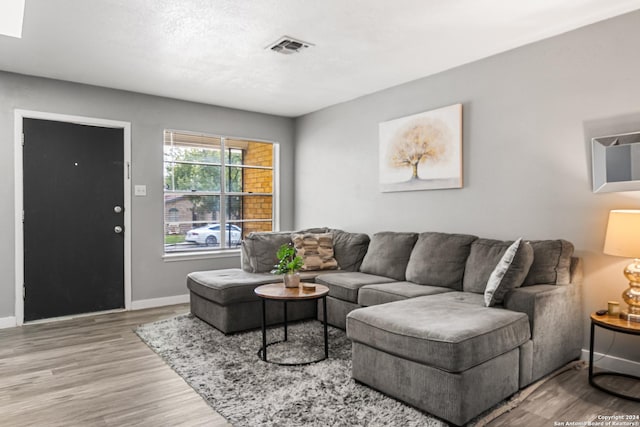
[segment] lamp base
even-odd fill
[[[635,322],[640,323],[640,314],[630,313],[626,310],[620,313],[620,318],[633,322]]]
[[[622,297],[623,299],[628,305],[627,309],[622,312],[620,316],[622,319],[640,323],[640,259],[636,258],[633,262],[626,266],[624,273],[625,277],[629,280],[629,287],[623,292]]]

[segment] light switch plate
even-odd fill
[[[146,196],[147,194],[147,190],[146,185],[135,185],[134,188],[134,192],[135,196]]]

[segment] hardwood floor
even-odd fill
[[[577,425],[585,425],[589,422],[603,422],[603,426],[607,425],[605,420],[598,418],[602,416],[640,416],[640,403],[625,399],[618,398],[591,387],[588,383],[588,371],[586,364],[584,369],[567,371],[549,380],[541,386],[517,407],[487,425],[494,427],[530,426],[535,427],[568,426],[571,421]],[[640,396],[640,382],[636,381],[610,377],[606,378],[601,377],[598,382],[612,388],[625,391],[636,396]],[[630,419],[622,418],[617,420],[620,424],[608,424],[615,425],[640,426],[640,418]]]
[[[50,323],[0,330],[0,426],[207,426],[216,427],[230,425],[134,334],[133,329],[136,325],[188,312],[188,304],[154,309],[108,314]]]
[[[188,312],[187,304],[160,308],[87,317],[64,321],[0,330],[0,426],[224,426],[230,425],[134,334],[133,328],[137,325]],[[590,387],[587,382],[587,369],[568,371],[546,382],[516,408],[487,424],[496,427],[509,426],[546,427],[558,422],[579,422],[598,421],[597,416],[624,415],[640,415],[640,403],[616,398]],[[640,392],[640,383],[628,383],[636,392]]]

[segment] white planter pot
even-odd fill
[[[300,277],[299,273],[295,272],[297,273],[288,273],[284,275],[284,283],[285,287],[290,288],[294,288],[299,287],[300,283]]]

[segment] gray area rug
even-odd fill
[[[448,424],[354,381],[351,377],[351,344],[342,330],[329,327],[329,359],[306,366],[281,366],[262,362],[256,353],[261,345],[261,330],[226,336],[214,328],[189,314],[141,326],[135,330],[138,336],[172,368],[219,413],[235,426],[407,426],[442,427]],[[324,355],[322,323],[315,321],[292,324],[289,329],[289,341],[285,344],[276,344],[268,348],[268,360],[287,363],[316,360]],[[501,415],[515,408],[547,381],[566,371],[585,369],[585,361],[574,361],[534,383],[472,420],[469,425],[483,427]],[[268,342],[281,341],[283,334],[282,327],[275,327],[268,330]]]
[[[441,421],[354,381],[351,377],[351,345],[343,330],[329,327],[329,359],[306,366],[281,366],[263,362],[256,353],[261,345],[261,330],[227,336],[191,315],[183,315],[136,328],[136,333],[145,342],[219,413],[235,426],[422,426],[448,426]],[[290,325],[287,343],[268,347],[268,359],[283,362],[295,362],[317,359],[323,355],[322,324],[316,320]],[[268,331],[268,343],[282,339],[282,327],[274,327]]]

